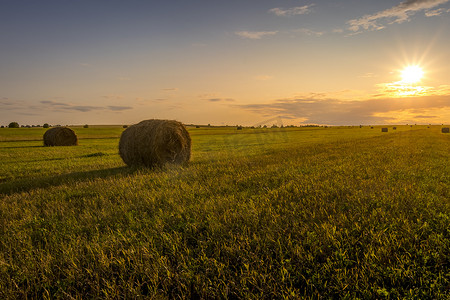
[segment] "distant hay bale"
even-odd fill
[[[381,131],[384,132],[388,132],[388,128],[382,128]]]
[[[73,146],[78,144],[78,140],[76,135],[74,131],[71,129],[67,127],[55,127],[50,129],[45,132],[43,137],[45,146]]]
[[[191,139],[189,134],[183,124],[174,120],[162,120],[153,119],[141,121],[140,123],[130,126],[122,132],[119,144],[119,153],[124,162],[130,166],[144,166],[148,167],[161,166],[167,163],[181,164],[189,161],[191,152]]]
[[[397,128],[398,127],[393,127],[393,130],[396,130]]]
[[[446,127],[447,128],[442,128],[442,133],[450,133],[450,128]]]

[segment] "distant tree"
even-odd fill
[[[129,126],[127,125],[123,125],[123,128],[127,128]]]
[[[2,125],[1,128],[4,128],[4,125]]]
[[[90,125],[86,124],[82,127],[85,128],[89,128],[89,126]]]
[[[50,127],[48,123],[44,123],[43,126],[43,128],[49,128]]]
[[[12,122],[7,126],[10,128],[19,128],[20,127],[18,123],[16,122]]]

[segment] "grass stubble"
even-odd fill
[[[35,145],[38,141],[13,141],[0,143],[0,156],[5,166],[0,181],[0,298],[209,298],[369,298],[388,299],[399,298],[448,299],[450,287],[450,138],[436,129],[399,127],[396,132],[383,133],[365,128],[289,129],[268,130],[190,129],[193,142],[192,162],[184,167],[166,167],[154,170],[125,167],[117,152],[118,137],[111,136],[110,128],[105,139],[98,128],[94,139],[80,139],[78,148],[60,147],[48,150]]]

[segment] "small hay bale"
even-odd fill
[[[188,132],[182,123],[174,120],[162,120],[153,119],[141,121],[140,123],[130,126],[123,131],[119,143],[119,153],[124,162],[130,166],[143,166],[150,167],[161,166],[167,163],[181,164],[189,161],[191,153],[191,139]]]
[[[393,130],[396,130],[397,128],[398,127],[393,127]]]
[[[55,127],[50,129],[45,132],[43,137],[44,141],[44,146],[71,146],[78,145],[78,140],[76,135],[74,131],[71,129],[67,127]]]
[[[388,128],[382,128],[381,131],[384,132],[388,132]]]
[[[450,133],[450,128],[446,127],[447,128],[442,128],[442,131],[441,129],[442,133]]]

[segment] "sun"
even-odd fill
[[[424,74],[424,73],[421,67],[416,65],[411,65],[406,67],[401,71],[401,75],[402,79],[401,82],[409,84],[413,84],[419,82],[422,78]]]

